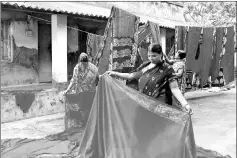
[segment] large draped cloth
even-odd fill
[[[130,88],[118,81],[106,75],[101,77],[93,103],[91,112],[85,130],[79,131],[74,131],[77,133],[68,133],[65,138],[62,137],[55,140],[49,140],[44,138],[40,139],[15,139],[1,140],[1,158],[24,158],[28,157],[41,158],[45,157],[50,158],[76,158],[80,157],[91,158],[171,158],[195,158],[195,154],[199,158],[232,158],[229,156],[223,156],[217,152],[201,148],[195,146],[191,117],[187,114],[181,111],[176,110],[168,106]],[[78,141],[77,145],[70,144],[70,141]],[[71,103],[75,100],[72,97]]]
[[[167,105],[130,88],[118,81],[106,75],[103,75],[100,80],[99,84],[92,107],[88,122],[79,149],[79,157],[82,158],[155,158],[157,157],[162,158],[196,158],[196,149],[191,118],[188,114],[172,108]]]

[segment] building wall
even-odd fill
[[[2,92],[1,95],[1,123],[3,123],[13,121],[30,118],[42,116],[60,112],[64,112],[65,108],[64,107],[64,99],[61,92],[51,89],[53,90],[45,91],[29,91],[31,90],[24,91],[20,91]]]
[[[4,43],[1,49],[1,51],[5,56],[1,62],[1,86],[9,86],[29,84],[36,83],[38,82],[38,32],[37,21],[32,19],[27,22],[25,15],[20,16],[21,20],[13,20],[13,17],[18,13],[13,11],[10,13],[6,11],[1,11],[6,13],[4,13],[3,22],[2,22],[5,27],[1,32],[2,36],[1,42]],[[28,29],[32,30],[33,34],[30,36],[26,36],[26,30]]]

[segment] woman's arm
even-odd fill
[[[171,65],[174,64],[175,61],[173,60],[168,59],[168,56],[164,54],[165,61],[169,64]]]
[[[176,80],[173,80],[169,82],[169,85],[172,93],[180,103],[182,107],[187,109],[189,113],[191,109],[188,103],[181,92],[178,86],[178,84]]]
[[[130,80],[138,78],[142,75],[141,71],[139,71],[131,73],[121,73],[113,71],[108,71],[105,73],[111,76],[118,77],[123,79]]]

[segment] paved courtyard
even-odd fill
[[[204,148],[214,150],[224,155],[229,155],[233,158],[236,158],[236,90],[235,88],[228,91],[220,92],[214,92],[202,91],[190,92],[185,95],[189,102],[192,106],[194,111],[194,115],[192,117],[196,144]],[[50,134],[54,134],[60,132],[64,130],[64,113],[57,114],[41,117],[7,123],[1,124],[1,139],[23,138],[36,139],[42,138]]]

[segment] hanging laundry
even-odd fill
[[[176,40],[177,43],[176,52],[179,50],[184,50],[185,48],[185,34],[187,31],[186,32],[186,27],[182,26],[177,26],[176,25],[175,30],[177,33],[177,39],[176,37],[177,41]]]
[[[175,47],[174,49],[175,45],[173,45],[170,50],[168,54],[169,59],[171,56],[174,56],[175,50],[174,51]]]
[[[148,47],[145,41],[151,34],[151,30],[148,23],[145,26],[139,27],[138,42],[138,51],[137,55],[134,69],[135,69],[141,65],[142,63],[147,61],[148,59],[147,53],[148,53],[147,51]],[[145,48],[144,46],[145,43]]]
[[[200,64],[199,66],[197,60],[195,60],[195,56],[197,52],[198,44],[200,39],[201,29],[203,28],[197,27],[190,27],[189,30],[187,37],[188,42],[187,47],[187,55],[186,59],[187,59],[186,65],[186,69],[191,70],[194,72],[196,72],[199,70]]]
[[[199,57],[197,61],[199,67],[199,71],[196,72],[201,76],[199,76],[201,79],[201,85],[203,85],[207,83],[210,72],[212,57],[213,38],[213,33],[214,29],[212,28],[203,28],[203,32],[202,43],[200,51],[200,53]]]
[[[235,52],[234,47],[234,37],[235,33],[234,31],[234,27],[228,27],[227,30],[227,40],[225,46],[225,53],[222,59],[222,60],[221,64],[222,62],[223,72],[224,76],[225,84],[227,84],[233,81],[234,81],[234,50]]]
[[[110,64],[110,69],[115,71],[124,72],[128,72],[132,71],[135,65],[136,58],[137,54],[138,42],[138,33],[139,33],[138,29],[140,18],[134,15],[113,6],[112,11],[114,14],[112,22],[112,30],[113,28],[112,35],[112,40],[113,38],[112,47],[112,53],[111,55],[112,61]]]
[[[113,9],[112,11],[111,9],[111,13],[108,19],[108,21],[100,44],[100,49],[99,49],[93,62],[98,68],[99,74],[103,74],[104,73],[108,70],[109,70],[109,66],[111,61],[110,58],[111,53],[112,49],[111,50],[112,42],[112,19],[114,15]]]
[[[153,43],[157,43],[161,44],[160,35],[160,26],[157,24],[149,21],[148,23],[150,27],[150,30],[152,35]]]
[[[140,31],[139,30],[138,39],[138,44],[140,45],[142,41],[146,39],[151,33],[151,29],[148,23],[147,23],[144,28]]]
[[[101,50],[101,43],[103,39],[103,36],[92,34],[88,34],[87,37],[87,53],[89,56],[92,62],[94,63],[94,62],[96,55],[99,51],[100,48]]]
[[[220,55],[222,51],[222,44],[224,33],[224,28],[222,27],[218,27],[220,28],[216,28],[216,34],[215,47],[215,51],[213,57],[212,66],[212,70],[211,77],[212,81],[215,81],[217,78],[219,74],[218,75],[220,68],[220,59],[221,59]]]

